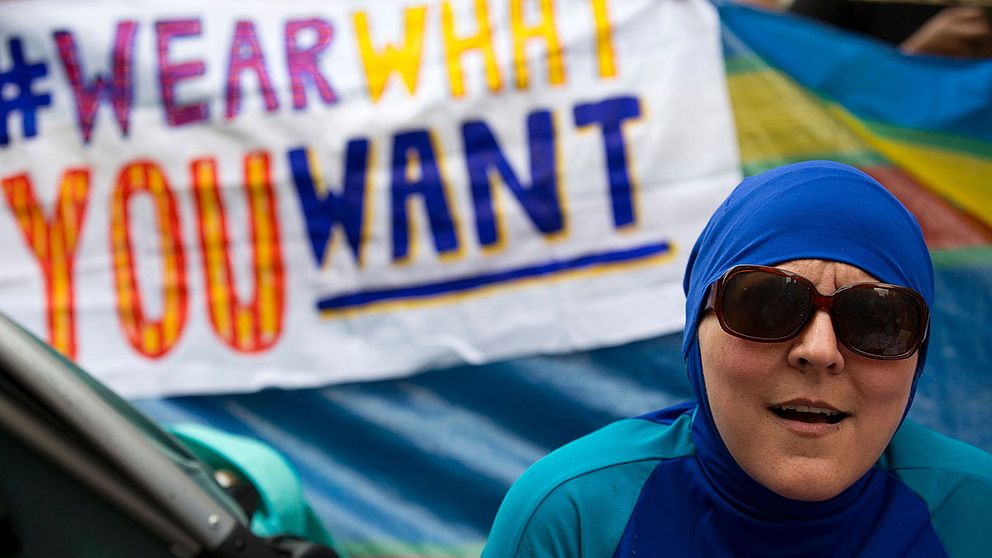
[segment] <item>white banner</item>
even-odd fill
[[[715,11],[706,0],[556,0],[342,1],[96,2],[32,0],[5,2],[0,8],[0,300],[2,310],[127,397],[253,390],[268,386],[294,387],[390,377],[447,365],[615,344],[681,329],[681,274],[692,241],[740,173]]]

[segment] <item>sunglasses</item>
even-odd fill
[[[929,315],[927,304],[919,293],[909,288],[883,283],[857,283],[840,288],[831,295],[821,295],[813,283],[804,277],[779,268],[751,265],[734,266],[711,286],[706,309],[714,309],[722,329],[731,335],[756,342],[782,342],[796,337],[819,309],[828,311],[837,338],[846,347],[857,354],[875,359],[894,360],[907,358],[915,352],[926,337]]]

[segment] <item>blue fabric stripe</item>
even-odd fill
[[[725,36],[725,53],[731,54],[752,51],[802,85],[840,104],[857,116],[867,120],[911,129],[954,134],[992,142],[992,60],[971,61],[922,56],[906,56],[890,45],[801,17],[752,9],[732,2],[719,3],[720,17],[725,30],[737,38]]]
[[[333,311],[360,307],[381,302],[416,299],[424,299],[449,294],[464,292],[484,287],[521,280],[592,268],[597,266],[632,262],[666,254],[671,251],[671,246],[666,240],[633,248],[585,255],[568,260],[555,261],[508,270],[451,280],[392,289],[370,290],[329,297],[318,301],[317,306],[320,311]]]

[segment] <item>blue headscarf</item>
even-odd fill
[[[698,239],[690,255],[684,279],[686,297],[686,324],[682,350],[687,363],[689,379],[698,401],[693,436],[699,452],[716,477],[724,479],[740,499],[765,502],[779,509],[790,505],[753,482],[735,463],[719,436],[710,409],[703,377],[697,334],[709,286],[730,268],[739,264],[774,265],[797,259],[820,259],[838,261],[858,267],[884,282],[911,287],[920,292],[931,307],[933,298],[933,272],[930,257],[918,223],[905,207],[878,182],[863,172],[843,164],[824,161],[811,161],[781,167],[744,180],[716,211]],[[925,341],[919,352],[919,358],[906,413],[912,401],[917,379],[924,366],[927,346]],[[842,494],[835,503],[841,507],[849,497]],[[859,487],[855,486],[845,492],[856,493]]]
[[[932,263],[918,223],[910,212],[891,194],[872,177],[850,166],[830,161],[812,161],[784,166],[744,180],[716,211],[698,239],[689,257],[683,284],[686,295],[686,325],[682,348],[683,356],[688,360],[693,352],[698,353],[696,330],[701,317],[709,286],[734,265],[774,265],[796,259],[820,259],[838,261],[858,267],[884,282],[910,287],[922,294],[928,305],[932,307],[934,289]],[[689,369],[693,390],[702,403],[706,397],[700,370]],[[926,341],[920,350],[916,376],[923,370],[927,345]]]

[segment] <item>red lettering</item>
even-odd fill
[[[3,179],[2,183],[8,204],[15,216],[23,237],[32,250],[39,263],[44,279],[49,344],[70,358],[76,358],[75,308],[74,303],[74,258],[84,220],[89,191],[89,169],[67,169],[63,175],[56,205],[50,217],[46,219],[33,191],[31,181],[27,175],[16,175]]]
[[[217,178],[217,163],[212,159],[200,159],[192,161],[191,170],[198,216],[198,230],[204,265],[204,277],[207,288],[208,308],[212,326],[220,338],[233,349],[246,353],[263,351],[273,346],[281,334],[284,314],[284,272],[280,246],[279,227],[268,155],[263,152],[247,154],[244,160],[244,189],[248,204],[252,252],[253,296],[249,302],[240,302],[235,288],[230,255],[230,245],[224,207]]]
[[[188,297],[184,253],[179,224],[176,200],[162,171],[154,162],[139,161],[127,165],[120,173],[111,201],[111,235],[110,242],[119,318],[126,337],[131,345],[140,353],[151,358],[157,358],[167,353],[179,339],[187,318]],[[141,299],[141,292],[135,269],[130,228],[129,204],[136,195],[151,195],[156,215],[163,274],[162,287],[162,317],[158,320],[146,318]]]

